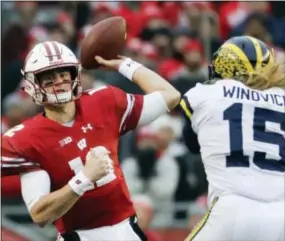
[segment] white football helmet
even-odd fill
[[[26,58],[23,70],[21,70],[23,77],[23,84],[22,89],[32,97],[34,101],[38,104],[42,104],[46,103],[53,104],[65,103],[75,99],[79,98],[82,92],[82,88],[80,78],[81,66],[75,55],[73,53],[69,48],[62,44],[54,41],[47,41],[38,44],[30,51]],[[46,93],[44,89],[40,85],[37,76],[39,73],[58,68],[68,68],[70,71],[72,79],[71,87],[71,91],[63,93],[58,93],[50,94]]]

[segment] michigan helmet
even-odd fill
[[[242,76],[247,76],[251,74],[257,73],[261,73],[272,67],[275,64],[273,52],[269,49],[265,43],[253,37],[247,36],[240,36],[238,37],[234,37],[226,41],[217,51],[213,56],[212,65],[210,69],[210,78],[214,78],[225,79],[229,78],[232,79],[236,79]]]
[[[21,70],[23,77],[23,83],[22,88],[25,92],[29,94],[37,104],[41,104],[45,103],[54,104],[65,103],[78,98],[82,94],[82,89],[81,85],[80,78],[81,67],[79,62],[74,54],[69,48],[62,44],[54,41],[47,41],[38,44],[30,51],[26,58],[23,69]],[[44,89],[40,85],[38,75],[46,71],[47,71],[60,68],[67,68],[70,72],[72,78],[71,87],[71,91],[63,93],[56,93],[50,94],[46,93]]]

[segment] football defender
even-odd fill
[[[96,56],[97,61],[106,68],[117,70],[144,90],[147,95],[136,95],[128,94],[117,88],[109,86],[89,90],[82,93],[80,78],[80,64],[70,49],[60,43],[47,41],[36,45],[27,56],[22,73],[25,81],[23,88],[33,99],[36,103],[44,106],[44,112],[27,121],[7,131],[4,135],[2,141],[2,155],[1,159],[2,175],[21,174],[22,195],[34,222],[43,227],[49,223],[53,223],[59,232],[61,240],[69,241],[122,240],[127,241],[146,240],[144,235],[138,226],[134,210],[124,178],[118,162],[118,141],[120,136],[130,130],[142,125],[147,124],[173,108],[179,103],[180,95],[175,89],[162,78],[140,64],[128,58],[122,58],[108,61]]]
[[[223,44],[214,55],[212,65],[212,80],[205,84],[198,84],[186,93],[180,102],[180,106],[188,120],[184,129],[184,138],[189,150],[196,153],[200,151],[209,184],[209,212],[186,239],[188,241],[255,241],[259,240],[284,241],[284,205],[285,188],[284,184],[285,162],[285,84],[284,71],[274,58],[273,52],[260,40],[246,36],[231,38]]]

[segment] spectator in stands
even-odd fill
[[[269,32],[270,25],[272,25],[267,15],[262,13],[255,13],[251,14],[246,18],[244,22],[243,22],[234,29],[232,33],[233,36],[245,34],[259,39],[267,43],[271,42],[271,35]]]
[[[155,46],[156,50],[157,49],[160,60],[170,57],[172,54],[172,49],[168,47],[171,46],[172,37],[172,33],[168,28],[164,27],[158,27],[153,29],[151,28],[144,28],[142,32],[141,37],[144,41],[148,41]]]
[[[206,213],[207,211],[207,194],[205,193],[197,198],[195,201],[190,203],[188,210],[188,227],[189,231],[192,231],[195,227],[202,219]]]
[[[181,116],[175,115],[175,112],[172,112],[172,114],[167,114],[162,116],[150,124],[150,128],[156,133],[157,133],[157,143],[159,147],[159,149],[164,150],[165,154],[174,157],[179,156],[183,154],[188,151],[184,148],[186,146],[179,141],[182,136],[183,118],[182,120]]]
[[[184,68],[180,68],[180,71],[176,73],[176,77],[171,80],[172,84],[182,93],[184,93],[191,88],[195,86],[197,82],[204,82],[208,77],[208,69],[207,62],[205,61],[203,45],[199,41],[195,39],[190,39],[185,45],[183,49]]]
[[[75,37],[75,33],[76,31],[72,17],[66,12],[63,11],[59,13],[56,18],[56,22],[59,26],[58,30],[60,30],[59,33],[61,33],[63,40],[62,42],[60,41],[57,42],[65,43],[71,45],[72,42],[74,37]]]
[[[15,59],[20,57],[21,52],[25,50],[27,46],[27,30],[32,26],[36,16],[37,12],[37,6],[38,6],[37,2],[27,1],[20,1],[15,3],[15,10],[10,12],[11,21],[10,19],[10,25],[6,27],[5,32],[2,37],[2,51],[1,55],[2,59],[2,66],[4,66],[15,60]]]
[[[152,44],[148,42],[143,41],[138,38],[131,38],[127,43],[125,54],[127,56],[140,63],[141,63],[151,69],[155,70],[159,59],[158,53],[156,47]]]
[[[157,69],[158,73],[171,82],[172,80],[173,79],[177,77],[180,72],[184,67],[184,61],[183,63],[184,58],[183,53],[183,49],[188,42],[190,37],[188,32],[183,30],[181,31],[177,31],[173,33],[173,39],[171,47],[172,49],[172,56],[161,61],[160,62]]]
[[[248,2],[240,1],[229,1],[231,2],[226,2],[222,4],[222,5],[218,10],[219,21],[220,27],[221,37],[222,35],[223,40],[225,40],[230,37],[230,34],[232,30],[240,24],[247,18],[249,14],[258,12],[259,13],[270,13],[270,2],[268,1],[246,1]]]
[[[45,26],[47,27],[49,34],[49,40],[52,41],[56,41],[64,44],[70,46],[71,40],[69,36],[67,34],[62,26],[58,23],[51,23]]]
[[[5,132],[9,129],[19,124],[27,118],[33,116],[37,113],[38,109],[37,107],[30,98],[26,98],[19,92],[14,92],[5,97],[3,104],[4,116],[2,117],[1,126],[1,131],[2,135]]]
[[[101,20],[105,19],[114,15],[113,12],[113,7],[111,3],[107,2],[90,2],[91,7],[92,11],[92,12],[91,24],[94,24],[101,21]]]
[[[245,34],[246,35],[252,36],[259,39],[263,41],[272,47],[275,51],[275,55],[277,59],[285,64],[285,55],[284,50],[277,46],[281,44],[285,45],[284,43],[285,39],[284,34],[280,35],[280,31],[282,33],[285,31],[285,23],[283,23],[279,20],[271,16],[269,16],[264,13],[251,13],[246,19],[243,23],[235,28],[232,34],[233,36]]]
[[[178,29],[187,29],[191,37],[198,38],[202,38],[202,33],[205,22],[209,20],[209,16],[211,5],[210,3],[206,2],[183,2],[182,7],[183,5],[183,10],[181,16],[180,22],[178,26]]]
[[[184,73],[181,73],[181,76],[187,75],[187,76],[198,79],[202,78],[207,79],[208,75],[207,63],[205,62],[203,45],[198,40],[192,39],[188,41],[188,43],[184,46],[183,50],[184,54],[184,61],[186,65],[187,68],[186,68]]]
[[[145,23],[141,13],[141,4],[143,4],[143,2],[140,3],[135,1],[122,1],[120,2],[116,2],[119,4],[115,10],[114,11],[114,15],[124,17],[126,21],[128,30],[128,38],[138,37],[140,35]]]
[[[177,54],[175,53],[179,54],[180,59],[183,60],[183,50],[184,48],[191,38],[191,34],[186,29],[182,29],[174,32],[174,37],[172,45],[174,53]]]
[[[37,44],[44,41],[47,41],[50,37],[48,30],[45,27],[41,26],[35,26],[31,28],[28,33],[28,46],[27,53]]]
[[[172,140],[172,138],[166,142],[160,139],[161,134],[159,135],[157,131],[152,129],[149,125],[140,129],[137,134],[137,150],[133,157],[123,160],[122,167],[131,195],[145,194],[151,198],[155,205],[155,214],[153,222],[155,224],[171,225],[173,213],[173,196],[177,185],[178,177],[178,168],[175,159],[171,156],[166,154],[168,146]]]
[[[95,74],[93,70],[89,70],[83,69],[81,73],[81,79],[83,90],[87,90],[93,88],[97,88],[101,87],[105,85],[105,83],[95,77]]]
[[[158,63],[160,59],[160,57],[158,51],[155,45],[151,43],[145,42],[144,42],[141,50],[142,54],[142,62],[140,63],[144,63],[144,65],[151,69],[155,71],[157,68]]]
[[[171,56],[172,53],[169,47],[171,43],[172,38],[172,34],[169,28],[169,23],[165,18],[162,9],[154,3],[142,3],[141,15],[144,20],[144,27],[141,34],[141,38],[146,41],[150,41],[154,45],[158,52],[158,56],[162,59]]]

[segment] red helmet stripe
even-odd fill
[[[61,53],[58,46],[55,42],[52,42],[52,44],[55,50],[55,55],[56,55],[58,60],[61,60],[62,58]]]
[[[49,59],[49,61],[52,61],[53,60],[53,56],[50,48],[47,42],[44,42],[43,45],[46,51],[47,55],[47,56]]]

